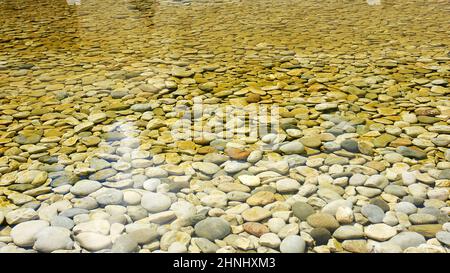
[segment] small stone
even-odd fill
[[[305,242],[300,236],[296,235],[290,235],[283,239],[283,240],[280,245],[280,249],[281,253],[304,253],[306,248],[306,244]]]
[[[30,208],[23,207],[9,212],[5,215],[6,222],[10,225],[14,225],[25,222],[33,220],[37,220],[39,217],[38,213],[34,210],[34,209]]]
[[[265,246],[267,247],[276,249],[277,248],[280,246],[281,242],[280,238],[274,233],[264,233],[260,238],[259,243],[261,246]]]
[[[359,151],[359,149],[358,142],[352,139],[347,139],[343,141],[342,140],[341,145],[340,143],[341,147],[347,151],[354,153],[358,153]]]
[[[282,193],[297,192],[300,187],[300,183],[293,179],[289,178],[283,178],[285,179],[281,179],[276,182],[276,188],[278,192]]]
[[[56,250],[68,250],[73,248],[73,242],[70,236],[71,235],[70,230],[62,227],[50,226],[52,227],[47,227],[42,230],[36,234],[36,240],[34,244],[34,249],[40,252],[50,253]]]
[[[368,205],[364,205],[361,209],[361,212],[364,216],[368,218],[368,220],[372,223],[380,223],[382,222],[385,215],[384,216],[384,211],[379,207],[375,205],[370,204],[366,204]]]
[[[400,202],[395,205],[395,211],[404,213],[408,215],[412,214],[417,212],[417,208],[414,204],[407,202]]]
[[[264,208],[260,207],[253,207],[251,208],[246,210],[242,213],[242,217],[245,221],[250,222],[257,222],[267,218],[271,216],[272,213],[268,210]]]
[[[118,205],[122,203],[123,199],[123,195],[122,191],[115,189],[106,189],[103,191],[95,198],[98,203],[99,204],[103,206],[110,205]]]
[[[418,148],[409,147],[403,146],[399,146],[398,148],[397,146],[396,152],[406,157],[408,157],[418,159],[426,159],[427,157],[426,153],[422,150]]]
[[[231,231],[231,227],[229,223],[221,218],[217,217],[210,217],[197,223],[194,228],[197,236],[213,241],[217,239],[222,239],[228,235]]]
[[[332,215],[336,215],[338,208],[342,207],[346,207],[351,209],[353,207],[353,203],[351,201],[347,200],[339,199],[340,200],[336,200],[332,201],[323,207],[321,211],[324,213],[327,213]]]
[[[369,187],[375,188],[384,189],[389,183],[388,179],[384,176],[382,175],[372,175],[365,181],[364,186]]]
[[[237,178],[241,181],[241,183],[248,186],[253,187],[259,186],[261,182],[260,183],[260,178],[256,176],[252,175],[241,175]]]
[[[338,229],[337,228],[333,234],[333,237],[339,240],[344,240],[359,239],[364,237],[364,233],[362,229],[352,226],[340,226]]]
[[[33,220],[18,224],[11,229],[10,235],[14,244],[20,247],[32,247],[35,242],[36,238],[36,234],[45,228],[49,226],[49,222],[42,220]]]
[[[284,153],[285,154],[300,154],[304,151],[304,147],[302,143],[298,141],[293,141],[283,145],[280,147],[280,151]]]
[[[84,232],[75,236],[75,240],[78,242],[81,247],[89,251],[93,251],[93,252],[105,249],[107,249],[111,248],[112,244],[110,237],[108,236],[92,232]]]
[[[270,231],[268,227],[260,223],[252,222],[248,222],[244,223],[243,227],[246,232],[255,236],[259,237],[264,234],[269,232]]]
[[[51,219],[51,226],[60,227],[71,230],[74,226],[75,225],[73,220],[67,217],[60,216],[56,216]]]
[[[231,158],[237,160],[246,160],[250,154],[252,152],[250,151],[242,150],[238,148],[231,147],[227,147],[225,150],[225,153]]]
[[[158,193],[148,192],[143,195],[142,194],[141,202],[141,206],[145,208],[148,212],[155,213],[165,211],[169,209],[171,205],[171,200],[168,196],[161,193]]]
[[[91,193],[96,191],[102,187],[101,183],[97,182],[98,181],[86,180],[81,180],[76,183],[75,184],[70,190],[71,193],[77,195],[86,196],[90,194]]]
[[[147,227],[143,228],[138,228],[134,230],[128,232],[128,233],[133,240],[139,244],[147,244],[153,241],[159,236],[157,231],[153,228]]]
[[[263,206],[271,203],[275,201],[275,197],[274,193],[267,191],[260,191],[250,196],[246,201],[246,203],[252,206]]]
[[[216,253],[216,252],[219,248],[219,247],[209,240],[205,238],[193,238],[193,240],[198,247],[201,251],[203,253]]]
[[[315,213],[315,211],[313,207],[307,203],[298,201],[299,202],[295,202],[292,206],[293,215],[302,221],[305,221],[308,217],[309,216]]]
[[[367,237],[371,239],[373,239],[377,241],[385,241],[389,239],[397,234],[397,230],[394,228],[383,223],[378,223],[380,224],[375,224],[365,227],[364,232]]]
[[[306,219],[308,223],[309,224],[314,227],[320,227],[325,228],[332,232],[338,228],[339,224],[337,220],[332,215],[324,213],[316,213],[307,217],[307,219]]]
[[[432,224],[437,222],[437,220],[438,220],[436,216],[430,214],[420,213],[415,213],[408,216],[411,223],[415,225],[428,224]]]
[[[316,246],[325,245],[328,243],[329,239],[331,239],[332,236],[329,230],[328,229],[319,227],[320,228],[313,228],[310,233],[311,237],[314,239],[315,243]]]
[[[193,168],[198,170],[206,174],[211,175],[215,174],[216,173],[220,170],[220,167],[213,163],[205,162],[195,162],[191,164]]]
[[[448,248],[450,245],[450,232],[444,231],[440,231],[436,233],[436,239],[440,242],[447,246]]]
[[[349,207],[340,207],[336,210],[336,214],[335,214],[337,221],[341,224],[351,224],[354,220],[354,215],[352,209]]]
[[[112,248],[112,252],[117,253],[130,253],[135,252],[138,247],[138,243],[133,239],[133,237],[128,234],[124,234],[115,239]]]
[[[410,232],[406,231],[398,234],[391,238],[389,241],[390,242],[401,247],[402,251],[410,247],[416,247],[422,244],[426,243],[425,237],[420,234],[415,232]]]

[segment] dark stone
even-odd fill
[[[359,153],[358,142],[352,139],[347,139],[341,142],[341,147],[347,151],[354,153]]]
[[[311,237],[314,239],[315,243],[317,246],[322,245],[326,245],[331,237],[331,233],[325,228],[314,228],[310,233]]]
[[[390,209],[389,205],[383,200],[379,198],[375,198],[370,200],[370,204],[371,204],[375,205],[379,207],[385,212],[389,211]]]

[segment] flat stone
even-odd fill
[[[420,234],[415,232],[411,232],[405,231],[396,235],[388,241],[396,245],[400,246],[401,249],[404,250],[410,247],[417,247],[422,244],[426,243],[425,237]]]
[[[436,216],[430,214],[420,213],[416,213],[409,215],[409,219],[412,224],[417,225],[426,224],[430,224],[437,223],[438,220]]]
[[[76,183],[75,184],[70,190],[71,193],[77,195],[86,196],[90,194],[91,193],[96,191],[102,187],[102,184],[96,181],[88,180],[81,180]]]
[[[424,224],[422,225],[413,225],[408,228],[409,231],[416,232],[426,237],[427,238],[434,238],[436,235],[436,233],[442,230],[442,225],[440,224]]]
[[[70,237],[71,233],[70,230],[62,227],[50,226],[52,227],[47,227],[40,231],[36,235],[36,240],[34,244],[34,249],[40,252],[49,253],[58,250],[69,250],[73,248],[74,243]]]
[[[379,207],[375,205],[370,204],[366,204],[368,205],[364,205],[361,209],[361,212],[364,216],[368,218],[368,220],[372,223],[380,223],[382,222],[385,215],[383,210]]]
[[[321,210],[321,212],[326,213],[333,215],[336,215],[338,208],[343,207],[349,208],[352,209],[353,205],[353,204],[351,201],[347,200],[339,199],[341,200],[336,200],[332,201],[324,206]]]
[[[450,246],[450,232],[444,231],[440,231],[436,233],[436,239],[440,242],[448,247]]]
[[[380,224],[375,224],[365,227],[364,232],[367,237],[374,240],[379,241],[385,241],[391,238],[397,234],[397,230],[394,228],[383,223],[378,223]]]
[[[427,157],[426,153],[422,150],[418,148],[409,147],[403,146],[399,146],[398,148],[397,146],[396,152],[406,157],[408,157],[418,159],[426,159]]]
[[[202,253],[216,253],[216,252],[219,248],[219,247],[209,240],[205,238],[193,238],[193,240]]]
[[[11,229],[10,235],[14,244],[20,247],[32,247],[36,240],[36,234],[50,225],[48,222],[43,220],[33,220],[25,222],[18,224]]]
[[[282,193],[297,192],[301,185],[300,184],[300,183],[293,179],[289,178],[285,178],[278,180],[276,183],[276,188],[278,192]]]
[[[274,193],[267,191],[260,191],[250,196],[246,201],[246,203],[252,206],[263,206],[271,203],[275,201],[275,197]]]
[[[33,220],[37,220],[39,218],[38,214],[34,209],[30,208],[18,208],[20,209],[13,210],[7,213],[6,213],[5,217],[6,221],[9,225],[14,225],[25,222]]]
[[[251,187],[255,187],[260,185],[261,183],[260,178],[256,176],[252,175],[240,175],[238,178],[241,183],[247,186]]]
[[[280,238],[275,234],[273,233],[264,233],[260,238],[259,243],[262,247],[263,246],[276,249],[277,248],[280,246],[281,242]]]
[[[138,243],[133,239],[133,237],[128,234],[124,234],[120,236],[114,241],[114,242],[112,246],[112,252],[117,253],[131,253],[136,251],[138,247]]]
[[[231,231],[231,227],[229,223],[221,218],[217,217],[210,217],[197,223],[194,228],[197,236],[213,241],[217,239],[222,239],[228,235]]]
[[[251,208],[246,210],[242,213],[242,217],[245,221],[250,222],[257,222],[267,218],[271,216],[272,214],[270,211],[264,208],[260,207],[253,207]]]
[[[292,206],[292,209],[294,216],[298,218],[302,221],[305,221],[308,217],[309,216],[315,213],[315,211],[313,207],[307,203],[298,201],[299,202],[295,202]]]
[[[118,205],[122,203],[123,199],[123,195],[122,191],[115,189],[106,189],[103,191],[95,198],[98,203],[99,204],[104,206],[109,205]]]
[[[384,176],[382,175],[372,175],[365,181],[364,186],[369,187],[375,188],[384,189],[389,183],[388,179]]]
[[[89,251],[93,252],[105,249],[110,249],[112,245],[112,243],[110,237],[105,235],[100,234],[91,232],[84,232],[75,236],[75,240],[78,242],[81,247]]]
[[[362,229],[352,226],[340,226],[338,229],[337,228],[333,234],[333,237],[339,240],[344,240],[359,239],[364,237],[364,233]]]
[[[246,232],[255,236],[260,237],[264,234],[269,232],[270,231],[268,227],[267,226],[260,223],[254,222],[247,222],[245,223],[244,223],[243,227]]]
[[[307,219],[306,219],[308,223],[309,224],[314,227],[320,227],[325,228],[332,232],[338,228],[339,224],[335,217],[329,214],[325,213],[316,213],[307,217]]]
[[[159,193],[148,192],[143,195],[142,194],[141,202],[141,206],[145,208],[147,210],[152,213],[155,213],[165,211],[169,209],[171,205],[172,202],[169,196]]]
[[[297,141],[293,141],[286,144],[285,144],[280,147],[280,151],[284,153],[285,154],[301,154],[304,150],[304,146],[301,142]]]

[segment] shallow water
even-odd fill
[[[232,232],[248,238],[249,227],[242,229],[243,222],[267,222],[267,217],[234,216],[229,210],[249,202],[241,197],[222,197],[231,191],[217,186],[226,182],[242,183],[238,176],[262,174],[258,183],[245,186],[243,191],[265,191],[274,193],[269,203],[254,203],[269,206],[270,213],[289,210],[295,200],[306,201],[317,209],[336,199],[335,193],[301,194],[300,184],[332,184],[332,189],[345,199],[351,198],[356,206],[361,206],[378,196],[392,206],[405,196],[394,191],[369,193],[341,179],[357,173],[386,175],[392,184],[403,186],[408,196],[424,198],[444,216],[427,224],[448,223],[448,159],[450,103],[448,99],[450,68],[450,6],[447,1],[297,1],[293,0],[153,1],[81,0],[80,5],[70,5],[65,1],[28,1],[0,0],[0,200],[5,214],[21,207],[37,210],[65,199],[76,207],[89,208],[84,194],[74,193],[70,186],[81,180],[102,181],[102,187],[128,191],[168,193],[172,204],[185,200],[197,206],[197,213],[222,217],[238,228]],[[161,227],[174,221],[176,208],[150,210],[150,222]],[[425,189],[418,194],[401,175],[405,171],[414,172]],[[98,203],[92,210],[110,205],[137,205],[129,200],[105,200],[90,192]],[[31,211],[21,216],[7,217],[5,227],[37,219]],[[228,244],[241,251],[256,251],[258,247],[235,245],[230,238]],[[358,148],[340,146],[344,139],[357,139]],[[264,159],[248,160],[249,152],[264,151]],[[143,249],[168,251],[168,245],[161,243]],[[289,177],[288,190],[276,183],[281,177]],[[280,147],[299,138],[301,147]],[[191,253],[198,250],[187,241],[186,246]],[[143,182],[156,177],[159,182],[150,182],[143,188]],[[284,166],[270,166],[274,162],[290,162]],[[217,165],[198,166],[197,162],[203,161]],[[8,244],[9,232],[0,235]],[[174,226],[180,225],[182,212]],[[273,115],[268,120],[264,109]],[[306,164],[308,169],[296,168]]]

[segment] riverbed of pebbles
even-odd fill
[[[0,52],[6,52],[0,56],[0,252],[173,252],[231,253],[242,252],[323,253],[338,252],[371,253],[447,253],[450,249],[450,100],[450,57],[448,53],[448,11],[442,2],[405,1],[374,6],[348,1],[326,5],[315,1],[194,1],[128,2],[83,0],[81,6],[45,5],[36,10],[31,2],[0,4]],[[97,12],[111,5],[111,14]],[[417,12],[424,9],[428,12],[417,19]],[[262,133],[257,130],[268,127],[272,129]]]

